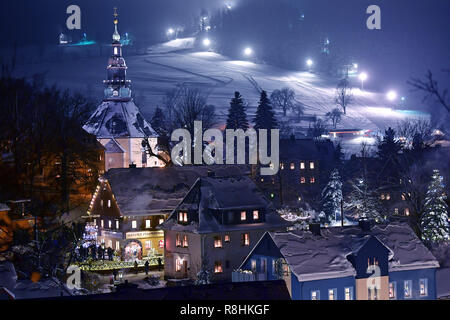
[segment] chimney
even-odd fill
[[[320,223],[310,223],[309,226],[309,231],[315,235],[320,236],[321,234],[321,227]]]
[[[360,227],[362,231],[369,232],[371,230],[371,226],[370,221],[368,218],[360,218],[358,222]]]
[[[215,177],[215,172],[210,170],[208,170],[207,175],[207,177]]]

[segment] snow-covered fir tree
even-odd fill
[[[241,95],[239,92],[235,92],[234,98],[231,99],[226,125],[226,129],[232,129],[236,130],[237,129],[247,130],[249,126],[243,100]]]
[[[428,188],[425,200],[424,212],[421,219],[421,224],[422,238],[425,242],[432,243],[437,243],[445,241],[449,241],[450,237],[449,238],[448,207],[446,199],[445,189],[442,176],[440,176],[439,170],[433,170],[432,180]]]
[[[260,129],[266,129],[268,130],[277,128],[277,121],[272,106],[271,102],[267,96],[266,91],[262,91],[261,94],[260,99],[254,120],[255,124],[254,128],[257,130]]]
[[[342,190],[342,185],[341,178],[337,169],[332,170],[328,184],[325,187],[322,192],[322,208],[326,215],[326,220],[330,222],[333,221],[339,221],[341,218],[341,212]]]

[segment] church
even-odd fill
[[[148,155],[142,146],[142,139],[148,138],[152,150],[156,152],[158,135],[144,118],[131,97],[131,81],[126,78],[126,72],[127,68],[125,60],[122,55],[122,45],[120,41],[121,38],[118,32],[118,15],[116,11],[114,13],[114,29],[112,47],[112,54],[108,60],[107,71],[107,79],[103,81],[105,86],[104,93],[104,98],[102,102],[83,127],[83,129],[89,133],[94,135],[97,139],[105,148],[105,170],[107,171],[112,168],[145,167],[161,167],[165,164],[157,158]]]

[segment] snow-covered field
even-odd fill
[[[326,78],[312,73],[281,69],[270,65],[240,60],[233,60],[225,56],[212,52],[201,52],[193,48],[194,42],[193,38],[175,40],[148,48],[147,54],[127,56],[127,48],[124,48],[124,54],[128,67],[128,77],[132,82],[136,102],[146,118],[150,118],[156,106],[161,104],[164,93],[180,84],[184,84],[200,88],[209,94],[208,103],[215,105],[221,121],[225,119],[230,99],[235,91],[239,91],[249,104],[248,111],[251,120],[255,112],[260,90],[266,90],[270,94],[273,90],[290,86],[296,93],[296,99],[306,106],[305,114],[323,116],[335,106],[333,99],[338,79]],[[106,57],[92,57],[62,62],[31,64],[17,66],[16,75],[29,76],[38,72],[45,72],[47,81],[65,87],[84,92],[101,101],[103,88],[102,81],[106,75]],[[347,116],[343,117],[339,127],[345,129],[361,129],[379,131],[389,126],[395,126],[399,120],[424,115],[416,112],[396,110],[386,99],[384,94],[354,89],[355,103],[349,108]],[[361,143],[358,139],[354,143]]]

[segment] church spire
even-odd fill
[[[113,20],[114,26],[114,30],[115,28],[112,38],[114,42],[120,42],[120,33],[119,35],[117,27],[118,23],[118,17],[117,8],[115,7],[113,8],[114,12],[113,14],[114,18]]]
[[[126,72],[127,68],[125,60],[122,56],[122,45],[120,41],[120,35],[117,28],[118,22],[118,17],[117,8],[114,8],[113,18],[114,28],[114,32],[112,38],[113,39],[112,46],[113,51],[111,56],[108,61],[107,72],[107,80],[103,81],[106,87],[104,93],[106,100],[115,99],[131,99],[131,88],[130,90],[131,81],[126,79]]]

